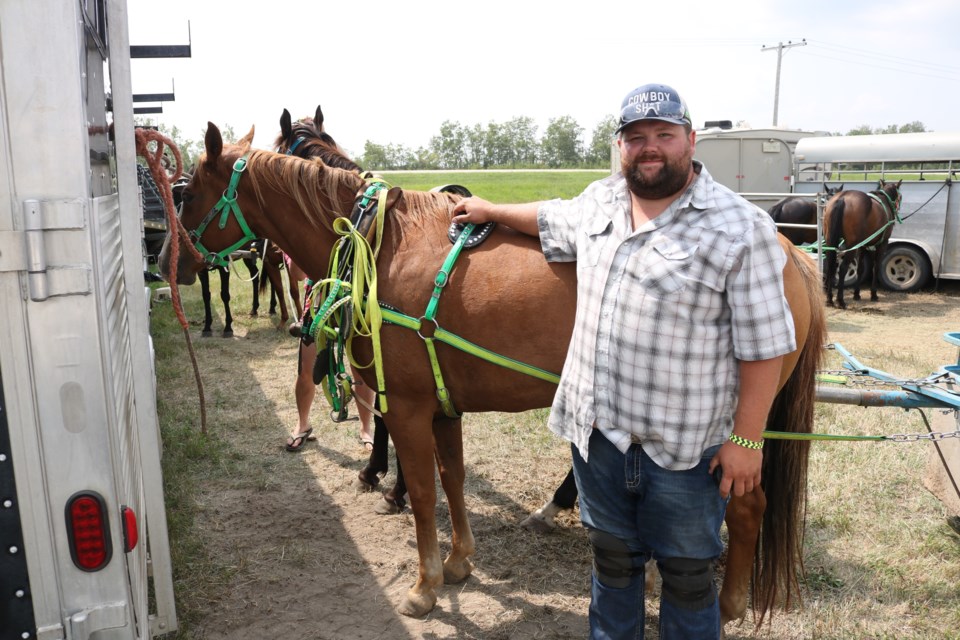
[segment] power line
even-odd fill
[[[960,74],[960,67],[938,63],[928,60],[920,60],[876,52],[872,52],[843,45],[814,40],[810,40],[811,43],[829,50],[834,50],[838,52],[861,57],[870,58],[899,65],[912,66],[927,69],[934,69],[953,74]]]

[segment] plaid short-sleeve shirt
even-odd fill
[[[656,218],[633,231],[629,193],[621,173],[592,184],[574,200],[543,202],[538,211],[540,238],[546,258],[551,261],[577,261],[578,293],[575,327],[549,421],[551,430],[574,443],[587,460],[589,436],[594,425],[624,453],[633,441],[640,441],[646,453],[662,467],[679,470],[695,467],[705,449],[725,441],[732,429],[739,382],[738,360],[764,360],[795,350],[794,325],[784,294],[782,272],[786,258],[776,238],[776,228],[769,215],[714,180],[700,163],[694,162],[698,175],[684,193]]]

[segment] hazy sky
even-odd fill
[[[164,113],[150,116],[164,125],[179,127],[187,138],[201,139],[208,120],[243,134],[256,125],[255,146],[268,149],[279,131],[279,116],[286,107],[295,119],[312,114],[320,103],[329,133],[354,156],[362,152],[365,141],[425,147],[447,119],[468,126],[531,116],[542,134],[550,118],[573,116],[588,135],[605,115],[618,113],[622,97],[636,86],[654,81],[671,85],[687,100],[696,127],[708,120],[727,119],[761,127],[772,125],[778,54],[760,49],[805,39],[808,45],[786,49],[782,58],[778,124],[787,128],[845,132],[864,123],[872,128],[921,120],[931,130],[960,132],[960,3],[955,0],[767,0],[666,2],[597,0],[567,3],[514,0],[393,2],[277,0],[257,4],[190,0],[128,0],[131,45],[192,43],[192,59],[132,60],[132,80],[134,93],[176,92],[176,102],[163,104]]]

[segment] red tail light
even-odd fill
[[[134,510],[124,505],[121,507],[124,541],[124,552],[128,553],[134,549],[138,542],[138,529],[136,516]]]
[[[67,531],[72,559],[77,567],[85,571],[96,571],[102,569],[110,561],[112,553],[108,520],[104,500],[95,492],[80,492],[69,498],[66,509]]]

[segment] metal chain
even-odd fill
[[[927,434],[892,434],[884,437],[885,439],[896,442],[914,442],[926,440],[939,441],[951,438],[960,438],[960,431],[952,432],[931,432]]]

